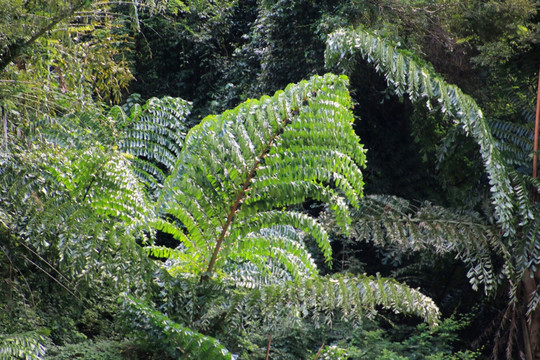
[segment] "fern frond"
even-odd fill
[[[288,225],[305,232],[315,238],[327,261],[331,261],[331,249],[326,231],[318,222],[305,214],[287,210],[287,206],[301,203],[307,199],[315,199],[328,203],[336,214],[340,228],[346,231],[350,222],[347,202],[354,205],[362,194],[362,175],[360,169],[365,163],[364,152],[352,128],[351,100],[347,90],[347,78],[328,74],[323,77],[316,76],[309,80],[292,85],[270,97],[266,96],[258,100],[250,100],[218,116],[209,116],[189,132],[174,171],[165,184],[159,203],[163,213],[175,218],[181,226],[175,230],[183,232],[175,237],[186,242],[184,250],[203,254],[208,273],[226,264],[228,259],[238,261],[242,258],[262,265],[270,258],[282,260],[290,270],[298,274],[315,271],[311,261],[298,242],[289,242],[288,237],[276,236],[276,226]],[[292,251],[294,256],[289,259],[277,253],[286,249]],[[302,264],[302,271],[293,263]]]
[[[293,278],[290,272],[279,263],[275,263],[271,260],[268,260],[261,271],[260,263],[256,265],[249,262],[245,262],[239,263],[231,262],[223,267],[223,271],[225,274],[224,279],[225,283],[231,283],[240,288],[248,289],[261,288],[286,281],[291,281]]]
[[[64,273],[68,279],[57,279],[58,284],[75,292],[78,283],[85,282],[92,275],[117,276],[131,276],[134,272],[141,273],[136,267],[146,265],[137,261],[145,261],[135,238],[144,239],[153,213],[145,194],[132,171],[129,162],[122,153],[106,151],[99,147],[89,148],[84,151],[43,146],[34,151],[24,152],[8,157],[0,171],[0,199],[2,213],[6,215],[2,222],[21,244],[21,253],[28,255],[24,260],[48,274],[53,270],[53,279]],[[137,262],[132,269],[123,268],[128,262]],[[118,257],[123,257],[126,263],[119,266]]]
[[[37,332],[26,332],[28,333],[10,334],[0,334],[0,360],[11,360],[15,359],[34,360],[42,360],[46,352],[46,348],[43,344],[46,340],[45,336],[35,333]]]
[[[466,263],[469,268],[468,276],[474,289],[482,285],[487,293],[495,288],[497,279],[490,250],[508,258],[508,250],[503,247],[495,229],[483,221],[477,213],[442,208],[426,202],[416,205],[409,201],[401,198],[390,196],[378,196],[372,195],[361,198],[359,208],[353,211],[352,215],[354,227],[349,235],[359,241],[368,241],[383,246],[397,246],[402,252],[428,250],[438,253],[454,253],[459,258]]]
[[[480,147],[480,152],[489,178],[494,206],[498,221],[506,235],[515,235],[516,230],[512,225],[513,212],[514,208],[512,187],[507,172],[505,163],[480,108],[470,96],[464,94],[457,86],[449,84],[434,72],[431,67],[407,51],[400,49],[389,40],[360,28],[355,30],[341,29],[333,33],[328,37],[325,57],[327,66],[339,65],[350,71],[354,68],[355,54],[360,55],[370,63],[374,64],[376,70],[384,75],[389,85],[393,87],[398,95],[408,94],[412,102],[425,101],[428,109],[438,108],[442,113],[455,119],[462,125],[465,131],[473,137]]]
[[[172,170],[181,150],[186,132],[186,119],[191,109],[191,103],[182,99],[167,96],[162,98],[151,98],[142,106],[136,103],[134,99],[122,107],[116,106],[110,110],[109,116],[122,124],[123,132],[118,146],[121,150],[132,155],[138,159],[134,163],[143,180],[152,188],[152,183],[163,183],[164,179]]]
[[[269,259],[281,264],[295,279],[304,276],[311,276],[317,274],[317,268],[310,254],[303,244],[303,241],[292,226],[285,226],[281,225],[264,228],[257,232],[251,232],[240,240],[234,244],[234,249],[227,249],[226,253],[230,254],[228,259],[241,261],[246,260],[252,264],[256,264],[259,269],[265,269]]]
[[[203,335],[172,321],[168,317],[141,301],[127,295],[123,295],[120,300],[127,316],[131,318],[130,324],[133,329],[141,333],[158,341],[172,357],[177,358],[188,356],[189,358],[205,360],[206,359],[232,359],[232,354],[215,339],[211,337]]]
[[[418,316],[431,325],[436,325],[439,318],[439,310],[432,300],[418,291],[391,279],[378,276],[374,277],[364,275],[336,274],[331,276],[321,277],[299,278],[294,280],[275,283],[269,283],[261,287],[254,287],[248,290],[238,291],[225,299],[218,299],[218,303],[211,305],[215,310],[204,316],[223,316],[218,307],[238,326],[242,326],[246,314],[259,314],[268,322],[275,318],[280,319],[280,323],[274,326],[283,326],[283,318],[293,323],[305,318],[311,318],[316,326],[331,325],[335,319],[353,322],[357,322],[366,316],[374,316],[380,307],[393,312]],[[208,321],[203,319],[203,323]]]
[[[511,123],[507,121],[495,120],[490,120],[489,124],[494,136],[498,139],[497,145],[505,159],[507,164],[521,168],[521,172],[531,173],[533,146],[533,134],[532,123],[522,124]]]

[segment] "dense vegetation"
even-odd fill
[[[533,172],[533,138],[540,38],[539,3],[533,0],[349,0],[226,0],[93,2],[84,0],[4,1],[0,5],[0,115],[2,132],[0,165],[0,359],[523,359],[540,360],[540,209],[537,203],[539,182]]]

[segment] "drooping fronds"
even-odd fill
[[[371,196],[361,198],[359,208],[353,211],[352,216],[354,225],[349,236],[360,241],[368,241],[382,246],[395,245],[402,251],[414,251],[429,250],[435,253],[453,253],[467,264],[469,268],[468,276],[474,289],[482,285],[487,293],[496,287],[496,275],[492,259],[492,252],[508,257],[506,250],[502,248],[497,229],[489,225],[476,213],[443,208],[426,202],[416,205],[410,201],[392,196]]]
[[[20,251],[25,260],[45,272],[53,272],[53,277],[63,273],[75,284],[95,271],[110,276],[121,276],[140,272],[133,263],[134,269],[127,268],[128,263],[139,261],[138,266],[145,264],[139,248],[134,241],[136,237],[144,239],[144,230],[148,230],[147,224],[153,216],[145,194],[132,171],[128,159],[119,152],[108,152],[98,147],[82,151],[43,146],[38,150],[0,158],[0,198],[2,219],[0,223],[2,230],[8,232],[21,243]],[[106,260],[124,256],[123,264]],[[60,283],[66,283],[66,279],[61,279]]]
[[[377,71],[382,73],[398,95],[407,94],[413,102],[424,100],[429,109],[435,108],[459,122],[467,133],[472,136],[479,145],[482,158],[490,181],[492,197],[497,219],[506,235],[514,235],[516,231],[512,220],[514,208],[512,187],[502,157],[481,110],[473,99],[469,96],[464,94],[457,86],[449,84],[434,72],[430,67],[407,51],[400,49],[390,41],[360,28],[355,30],[339,30],[330,35],[327,41],[326,62],[328,66],[339,65],[349,70],[353,69],[356,54],[360,55],[369,62],[374,64]]]
[[[185,358],[205,360],[208,359],[225,360],[232,359],[231,353],[214,338],[203,335],[172,321],[166,316],[139,300],[133,298],[125,294],[121,299],[123,309],[127,316],[133,320],[129,323],[133,329],[142,333],[146,336],[152,336],[154,341],[158,341],[165,351],[175,358]]]
[[[310,318],[316,326],[330,325],[337,320],[355,322],[359,321],[364,317],[374,316],[380,307],[394,312],[418,316],[431,325],[436,325],[439,319],[439,310],[432,300],[418,291],[389,278],[373,277],[365,275],[337,274],[331,276],[303,278],[272,284],[268,284],[262,287],[236,292],[225,298],[221,298],[212,306],[213,310],[207,313],[205,317],[219,317],[224,316],[237,326],[241,327],[244,321],[249,321],[247,314],[255,314],[254,317],[261,316],[271,326],[272,319],[280,319],[276,327],[283,326],[284,319],[293,323],[305,318]],[[201,319],[201,323],[213,323],[208,319]]]
[[[335,215],[340,228],[346,231],[349,221],[348,202],[355,205],[362,194],[362,175],[360,170],[365,160],[364,152],[351,126],[353,119],[346,77],[328,74],[292,85],[270,97],[247,101],[236,108],[217,116],[209,116],[189,132],[174,171],[165,184],[163,194],[159,201],[162,212],[175,219],[173,223],[160,222],[156,227],[172,234],[182,242],[184,257],[192,257],[197,264],[198,271],[211,273],[231,259],[237,261],[241,258],[261,265],[264,257],[284,261],[290,255],[304,265],[307,273],[313,272],[310,257],[296,238],[295,232],[285,231],[287,225],[314,237],[328,262],[331,258],[331,249],[327,233],[317,221],[304,213],[288,210],[288,206],[312,199],[328,203]]]
[[[532,173],[532,166],[531,155],[533,152],[533,123],[521,124],[512,123],[505,121],[491,119],[489,122],[490,127],[494,136],[498,139],[497,144],[507,164],[516,168],[521,172],[528,174]]]
[[[141,97],[135,94],[128,98],[127,102],[122,106],[114,106],[108,112],[104,112],[97,108],[92,111],[70,113],[63,116],[56,116],[44,115],[42,119],[35,122],[36,133],[40,135],[34,140],[44,140],[62,148],[79,149],[96,146],[98,144],[121,151],[128,154],[134,170],[140,180],[154,190],[163,183],[166,177],[172,170],[182,147],[187,128],[186,119],[191,109],[191,104],[183,99],[170,97],[148,99],[142,106],[138,102]]]

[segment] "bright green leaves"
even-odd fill
[[[127,223],[141,223],[145,215],[151,209],[139,182],[132,170],[130,162],[122,153],[107,151],[101,147],[97,146],[83,150],[71,150],[57,151],[45,165],[47,169],[66,190],[72,200],[81,205],[88,205],[98,214],[105,217],[109,216],[121,219]]]
[[[490,180],[491,191],[498,221],[506,235],[514,235],[516,231],[513,221],[514,210],[513,191],[503,159],[480,108],[470,96],[464,94],[457,86],[448,84],[427,65],[422,61],[409,52],[400,49],[390,41],[380,36],[375,35],[363,29],[351,30],[341,29],[330,35],[327,41],[326,62],[328,66],[339,64],[349,70],[353,68],[356,54],[360,55],[366,60],[374,65],[377,71],[382,73],[398,95],[408,94],[412,102],[424,100],[429,109],[435,108],[457,120],[462,125],[466,132],[472,136],[480,147],[480,151]]]
[[[281,231],[285,225],[314,237],[327,261],[331,261],[331,250],[326,230],[316,221],[305,214],[288,210],[289,206],[313,199],[327,203],[336,215],[340,228],[347,231],[349,222],[348,203],[355,205],[362,194],[363,184],[361,170],[365,161],[364,152],[352,128],[353,118],[346,77],[329,74],[292,85],[270,97],[266,96],[258,100],[250,100],[218,116],[209,116],[189,132],[174,171],[167,181],[160,202],[162,212],[175,218],[177,226],[160,225],[162,229],[168,228],[184,244],[178,251],[191,252],[206,265],[208,273],[232,260],[238,261],[242,258],[264,267],[270,258],[281,263],[294,274],[313,273],[315,269],[311,259],[296,235],[289,231]],[[292,251],[289,262],[287,251]],[[299,268],[298,263],[303,264],[304,270]]]
[[[1,224],[20,241],[24,249],[40,255],[46,271],[51,271],[49,264],[54,263],[63,274],[62,282],[69,276],[72,283],[83,284],[93,276],[104,276],[118,279],[124,276],[132,276],[136,273],[139,279],[142,272],[140,267],[147,263],[134,239],[144,239],[153,211],[139,182],[131,169],[130,161],[122,153],[107,150],[100,146],[89,147],[83,150],[46,146],[42,146],[29,153],[24,151],[1,160],[0,180]],[[49,255],[54,261],[44,261]]]

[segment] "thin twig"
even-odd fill
[[[324,342],[323,342],[316,355],[314,359],[315,360],[317,360],[321,353],[323,348],[324,348],[325,344]]]

